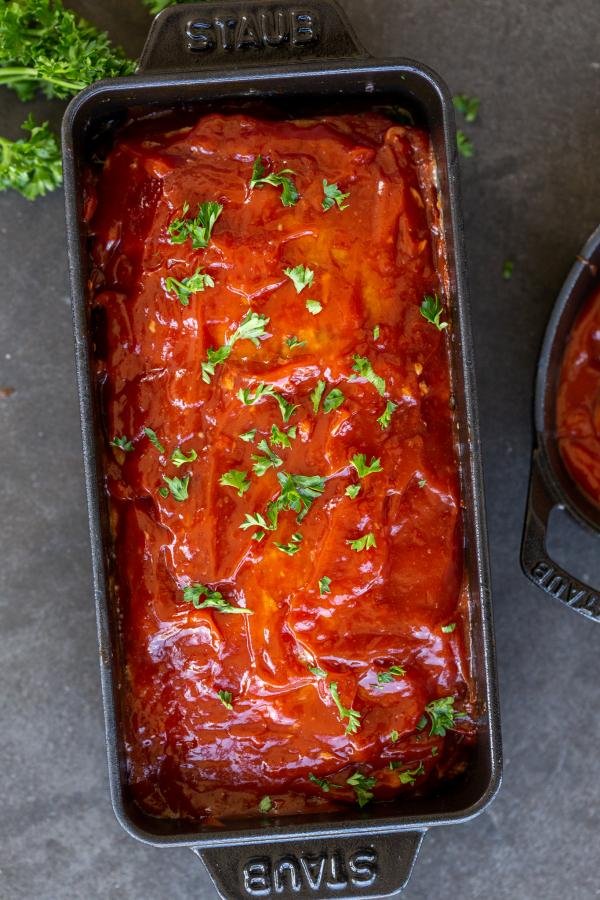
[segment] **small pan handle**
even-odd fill
[[[138,72],[153,70],[165,72],[196,70],[205,67],[263,65],[299,62],[314,59],[364,58],[368,55],[358,40],[345,15],[334,0],[305,0],[298,3],[282,0],[231,0],[222,3],[212,2],[177,5],[166,9],[155,17],[139,62]]]
[[[547,482],[539,449],[535,449],[533,456],[527,510],[521,552],[521,562],[524,573],[539,587],[548,594],[580,613],[596,621],[600,621],[600,594],[587,584],[573,577],[549,557],[546,548],[546,533],[551,512],[557,503]]]
[[[220,896],[229,900],[248,900],[259,897],[304,900],[317,900],[378,897],[399,893],[408,881],[424,835],[424,831],[388,833],[363,837],[350,836],[302,839],[278,843],[275,835],[270,843],[194,850],[206,866]]]

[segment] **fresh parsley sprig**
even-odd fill
[[[347,543],[353,551],[358,552],[362,552],[362,551],[377,547],[375,535],[371,532],[370,532],[355,540],[348,540]]]
[[[56,137],[50,130],[47,122],[37,125],[30,115],[21,128],[30,133],[29,137],[13,141],[0,136],[0,191],[14,189],[21,193],[27,200],[33,200],[53,190],[62,183],[62,165],[60,148]]]
[[[373,799],[374,795],[371,790],[377,783],[375,778],[366,776],[358,771],[347,779],[346,783],[354,789],[359,807],[364,807],[369,801]]]
[[[213,278],[209,275],[203,273],[201,268],[198,268],[193,275],[179,280],[174,277],[170,276],[165,279],[165,288],[168,293],[175,293],[181,305],[185,307],[189,305],[191,295],[197,292],[203,292],[206,287],[214,288],[215,284]]]
[[[348,205],[345,201],[351,195],[348,193],[342,193],[339,189],[337,183],[328,184],[327,179],[323,179],[323,190],[324,198],[322,202],[322,207],[325,212],[337,205],[338,209],[341,210],[347,209]]]
[[[290,556],[295,554],[301,549],[300,547],[303,537],[301,533],[297,532],[292,534],[290,542],[288,544],[284,544],[274,541],[274,544],[276,548]]]
[[[338,710],[341,720],[349,719],[345,729],[347,734],[354,734],[359,730],[360,726],[361,713],[351,708],[346,708],[342,703],[339,695],[338,684],[335,682],[330,682],[328,686],[331,696]]]
[[[376,419],[378,423],[383,431],[390,427],[392,415],[395,411],[399,405],[390,400],[388,400],[384,411],[381,416]]]
[[[262,453],[258,454],[252,454],[251,458],[253,461],[253,470],[260,478],[271,468],[277,468],[283,466],[283,460],[272,451],[265,438],[258,443],[257,448]]]
[[[448,322],[441,321],[441,316],[444,309],[437,294],[432,295],[425,295],[420,307],[420,313],[428,322],[432,324],[440,331],[448,327]]]
[[[224,599],[222,593],[214,590],[202,584],[196,583],[186,587],[183,592],[183,600],[190,603],[197,609],[213,608],[219,612],[229,614],[253,615],[253,611],[242,607],[234,606]]]
[[[379,458],[372,457],[371,462],[367,464],[367,459],[365,454],[360,453],[353,456],[351,460],[351,464],[356,470],[360,479],[364,478],[371,474],[383,471]]]
[[[353,375],[350,376],[350,380],[355,380],[359,377],[363,377],[374,386],[380,395],[383,396],[386,390],[386,383],[384,378],[380,376],[375,372],[369,359],[357,354],[353,356]]]
[[[128,439],[125,435],[120,437],[116,435],[110,443],[110,444],[126,453],[132,452],[134,448],[132,441]]]
[[[238,490],[238,496],[242,497],[244,493],[250,489],[250,484],[247,472],[233,469],[224,473],[220,478],[219,483],[223,486],[228,486]]]
[[[255,347],[259,347],[259,342],[267,337],[266,327],[270,321],[269,317],[249,310],[231,336],[226,341],[225,345],[217,349],[211,348],[207,349],[207,358],[201,363],[202,379],[207,384],[215,374],[216,366],[225,362],[231,354],[234,344],[241,340],[250,340]]]
[[[420,731],[426,726],[428,717],[430,721],[430,735],[445,736],[446,731],[453,728],[457,718],[462,718],[465,716],[454,709],[455,697],[451,696],[446,696],[430,702],[425,708],[425,712],[417,726]]]
[[[193,249],[202,249],[207,247],[210,241],[213,229],[223,210],[223,206],[215,201],[206,201],[198,205],[196,216],[187,216],[190,206],[186,200],[183,205],[183,213],[182,217],[175,218],[169,225],[167,230],[171,244],[183,244],[190,238]]]
[[[300,294],[306,287],[310,287],[314,280],[314,271],[302,264],[292,268],[290,267],[284,269],[284,273],[293,283],[297,293]]]
[[[250,184],[251,189],[259,188],[266,184],[281,188],[281,202],[284,207],[294,206],[298,201],[300,196],[296,186],[293,180],[290,176],[296,174],[290,169],[283,169],[276,173],[271,173],[265,176],[265,169],[261,154],[254,161],[252,174]]]
[[[378,686],[394,682],[394,678],[401,678],[406,674],[406,670],[402,666],[392,665],[387,671],[377,673],[377,682]]]
[[[167,486],[159,488],[160,495],[165,498],[169,496],[169,492],[177,502],[182,502],[188,499],[188,487],[190,479],[189,475],[184,476],[184,478],[175,477],[171,478],[163,474],[163,479]]]

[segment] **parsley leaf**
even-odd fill
[[[406,670],[402,666],[393,665],[386,671],[377,673],[377,681],[378,685],[388,684],[393,682],[394,678],[401,678],[406,674]]]
[[[233,706],[232,701],[233,697],[231,691],[219,690],[217,693],[217,695],[225,707],[229,710],[233,710]]]
[[[110,443],[112,447],[113,446],[127,453],[132,452],[134,448],[132,441],[125,436],[119,437],[115,436]]]
[[[424,774],[425,770],[422,761],[415,768],[411,769],[408,768],[397,772],[401,784],[415,784],[416,776]],[[390,763],[390,769],[394,771],[403,763],[394,761]]]
[[[282,489],[280,496],[275,502],[275,521],[280,510],[292,510],[298,514],[297,521],[301,522],[307,514],[314,501],[323,493],[325,486],[325,478],[318,476],[312,476],[292,474],[283,472],[276,474]]]
[[[394,411],[398,408],[397,404],[390,400],[388,400],[384,411],[381,416],[376,419],[383,431],[391,425],[391,418]]]
[[[345,397],[341,390],[334,388],[325,398],[323,402],[323,409],[326,414],[340,407],[345,402]]]
[[[299,544],[301,543],[303,538],[299,532],[292,535],[290,542],[287,544],[283,544],[278,542],[274,542],[274,545],[281,551],[291,556],[298,552],[300,548]]]
[[[303,265],[299,265],[293,268],[288,268],[284,269],[284,273],[293,283],[297,293],[299,294],[307,287],[312,285],[314,278],[314,272]]]
[[[62,163],[60,149],[57,138],[50,130],[47,121],[38,126],[30,115],[21,128],[29,132],[29,137],[14,141],[0,137],[0,192],[11,188],[17,190],[28,200],[33,200],[55,189],[62,183]],[[0,84],[2,71],[0,67]]]
[[[373,369],[371,362],[365,357],[358,355],[354,355],[353,358],[354,363],[353,367],[353,371],[356,375],[351,376],[351,380],[356,380],[356,377],[363,377],[374,386],[380,395],[383,396],[386,389],[386,382],[381,376],[377,375]]]
[[[378,340],[380,335],[380,327],[378,324],[374,326],[373,331],[373,336],[374,340]]]
[[[441,631],[444,633],[453,633],[456,628],[456,623],[454,622],[449,624],[441,626]]]
[[[431,722],[430,735],[445,736],[447,729],[453,729],[456,717],[463,717],[454,708],[455,697],[451,696],[447,696],[431,702],[425,707],[425,714],[429,717]]]
[[[465,94],[460,94],[453,97],[453,104],[457,112],[463,115],[467,123],[474,123],[478,114],[480,103],[479,98],[469,96]]]
[[[248,311],[231,337],[227,341],[227,345],[233,346],[237,341],[246,339],[251,341],[255,347],[259,347],[259,341],[267,336],[266,327],[270,321],[269,317],[258,314],[253,311]]]
[[[399,733],[397,730],[393,730],[390,734],[390,738],[393,743],[396,743],[399,739]]]
[[[286,340],[286,344],[290,350],[291,349],[299,348],[306,345],[307,342],[299,339],[295,336],[289,336]]]
[[[324,670],[317,666],[308,666],[308,670],[317,678],[326,678],[327,674]]]
[[[232,350],[232,346],[223,346],[217,349],[208,348],[207,353],[207,359],[201,363],[202,379],[205,383],[210,383],[211,378],[215,373],[216,366],[225,362],[229,357]]]
[[[246,405],[252,405],[263,397],[271,396],[275,399],[279,407],[284,422],[287,423],[295,410],[298,406],[290,403],[282,396],[276,392],[273,386],[263,383],[259,383],[256,387],[254,394],[248,389],[240,389],[237,396]]]
[[[232,487],[238,491],[238,496],[242,497],[244,493],[250,489],[250,484],[247,473],[243,471],[232,469],[222,475],[219,482],[222,486],[227,486]]]
[[[370,789],[377,784],[375,777],[368,777],[357,771],[351,777],[347,779],[346,783],[354,788],[359,807],[364,807],[374,796]]]
[[[274,530],[274,526],[268,523],[260,513],[252,514],[245,513],[245,521],[239,526],[243,531],[253,527],[260,529],[252,535],[253,540],[261,541],[264,537],[267,530]]]
[[[306,299],[306,309],[313,315],[317,315],[321,312],[323,308],[322,304],[318,301],[314,299]]]
[[[183,600],[192,604],[197,609],[213,608],[220,612],[230,614],[252,615],[253,611],[242,607],[234,606],[224,599],[221,593],[213,590],[204,585],[196,583],[186,587],[183,592]]]
[[[271,468],[276,468],[282,466],[284,461],[271,450],[266,440],[262,439],[256,447],[266,455],[252,454],[251,459],[254,461],[253,470],[260,478]]]
[[[326,780],[318,777],[312,773],[309,773],[308,778],[310,781],[318,786],[325,792],[330,792],[330,783]]]
[[[514,262],[510,260],[505,260],[502,271],[502,276],[504,280],[511,280],[514,270]]]
[[[168,489],[175,500],[181,502],[188,499],[188,487],[190,476],[188,475],[181,479],[177,477],[170,478],[164,474],[162,479],[166,482]],[[167,496],[163,489],[162,496]]]
[[[323,395],[326,386],[326,382],[323,380],[319,380],[314,390],[311,392],[310,397],[313,406],[313,410],[315,414],[318,412],[322,395]]]
[[[186,201],[183,206],[183,216],[172,221],[167,228],[171,244],[182,244],[191,239],[193,249],[202,249],[208,246],[215,223],[223,211],[223,206],[215,201],[206,201],[198,205],[198,210],[195,217],[186,217],[190,207]]]
[[[244,433],[239,435],[240,440],[244,442],[249,443],[253,442],[257,432],[256,428],[248,431]]]
[[[276,173],[272,173],[265,176],[265,169],[260,154],[254,161],[252,174],[250,182],[250,189],[261,187],[266,184],[282,188],[280,200],[283,206],[286,207],[294,206],[298,201],[300,196],[293,180],[288,176],[296,174],[290,169],[283,169]]]
[[[277,426],[278,425],[272,424],[269,440],[273,446],[278,446],[282,448],[291,448],[291,439],[295,439],[297,431],[296,426],[289,427],[286,433]]]
[[[323,190],[324,198],[322,202],[322,207],[325,212],[337,205],[338,209],[343,210],[349,206],[344,201],[351,195],[348,193],[342,193],[339,189],[337,183],[328,184],[327,180],[323,178]]]
[[[323,576],[319,581],[319,592],[321,596],[331,593],[331,579],[327,576]]]
[[[366,456],[362,453],[360,454],[355,454],[351,460],[351,464],[356,470],[361,479],[371,474],[383,471],[379,458],[372,457],[371,462],[367,465]]]
[[[165,280],[165,290],[170,293],[175,293],[181,305],[185,307],[189,305],[189,300],[191,295],[197,292],[203,292],[206,287],[215,287],[214,281],[211,276],[207,274],[203,274],[199,267],[193,275],[179,280],[169,275]]]
[[[427,480],[425,479],[421,479],[418,481],[418,485],[420,489],[424,488],[427,484]]]
[[[270,812],[273,807],[273,802],[270,797],[266,794],[261,800],[259,804],[259,811],[264,814]]]
[[[287,423],[298,406],[288,402],[281,394],[273,393],[274,398],[278,404],[282,418],[284,423]]]
[[[448,323],[440,320],[443,311],[443,307],[436,293],[432,296],[428,295],[424,296],[420,309],[421,314],[425,319],[436,327],[440,331],[448,327]]]
[[[457,146],[459,154],[466,158],[471,158],[474,154],[474,145],[470,139],[462,130],[458,129],[456,134],[457,140]]]
[[[154,430],[148,427],[144,427],[144,432],[147,437],[157,450],[161,453],[165,453],[165,448],[159,440]]]
[[[5,2],[0,5],[0,83],[14,89],[21,100],[32,100],[39,87],[48,98],[68,98],[95,81],[133,73],[136,63],[125,58],[121,50],[112,47],[107,34],[100,31],[55,0],[18,0],[18,2]]]
[[[194,462],[197,458],[197,454],[195,450],[191,449],[188,456],[178,447],[173,452],[171,457],[171,461],[177,468],[185,464]]]
[[[346,542],[353,551],[359,552],[377,547],[375,536],[372,532],[370,532],[355,540],[350,540]]]
[[[330,693],[339,713],[341,720],[348,718],[348,723],[346,726],[346,733],[353,734],[359,730],[361,713],[353,709],[344,707],[339,696],[338,686],[336,682],[330,682],[328,686]]]
[[[362,488],[360,484],[353,484],[355,485],[350,485],[346,488],[345,493],[350,499],[355,499]]]

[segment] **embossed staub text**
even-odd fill
[[[323,896],[330,893],[339,895],[343,891],[359,891],[373,885],[377,880],[379,872],[376,851],[371,848],[358,850],[348,855],[340,850],[309,854],[289,854],[279,857],[255,857],[247,861],[243,868],[243,888],[249,897],[265,897],[311,891]]]
[[[257,50],[288,45],[293,48],[319,41],[319,23],[317,14],[309,8],[275,8],[271,7],[259,11],[230,14],[225,12],[194,18],[188,22],[186,30],[189,50],[208,53],[213,50],[232,51]]]
[[[600,595],[585,590],[568,578],[562,570],[558,570],[545,561],[539,561],[532,567],[531,572],[533,579],[548,593],[572,607],[590,616],[600,617]]]

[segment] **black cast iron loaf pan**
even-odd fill
[[[536,445],[533,452],[529,493],[521,552],[521,561],[524,573],[547,594],[561,601],[567,606],[595,621],[600,621],[600,591],[574,577],[550,558],[546,549],[546,537],[550,516],[555,506],[567,510],[578,523],[597,534],[600,530],[600,509],[587,498],[567,472],[561,457],[556,436],[556,404],[558,384],[565,344],[585,301],[600,283],[600,227],[591,236],[577,257],[558,297],[545,333],[537,371],[534,412]]]
[[[68,230],[77,365],[111,790],[115,813],[126,831],[149,844],[188,846],[204,860],[220,894],[228,898],[263,896],[329,898],[388,896],[401,890],[407,881],[425,831],[432,826],[466,821],[484,809],[494,797],[502,775],[490,597],[490,586],[472,348],[458,194],[458,166],[452,102],[446,88],[432,71],[410,60],[373,60],[361,47],[338,7],[328,0],[315,0],[302,8],[288,2],[232,0],[225,5],[209,3],[171,7],[154,20],[137,76],[94,85],[75,98],[65,114],[63,137]],[[373,805],[366,811],[314,817],[265,818],[229,824],[221,829],[147,817],[128,796],[119,714],[123,666],[116,624],[117,615],[110,589],[110,539],[97,442],[99,412],[90,372],[91,333],[86,300],[87,259],[82,214],[82,174],[96,137],[124,121],[132,110],[148,112],[194,104],[200,112],[243,102],[251,112],[254,104],[280,105],[284,112],[352,107],[402,106],[430,131],[434,145],[450,273],[452,308],[452,370],[464,510],[466,566],[472,608],[471,659],[480,705],[477,744],[468,774],[425,798],[408,798]]]

